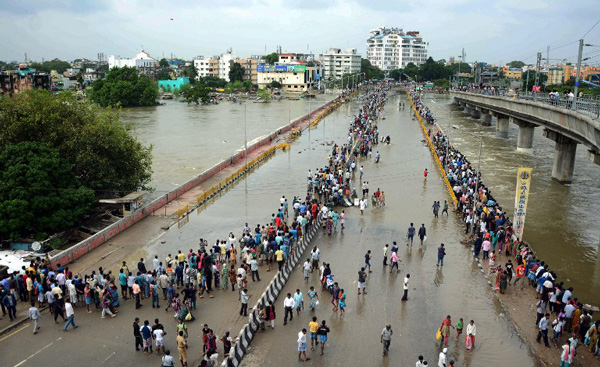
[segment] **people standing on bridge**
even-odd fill
[[[423,245],[424,242],[426,242],[426,229],[424,224],[422,224],[422,225],[419,229],[418,234],[420,241],[420,245]],[[412,244],[412,241],[411,242]]]

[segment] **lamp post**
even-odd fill
[[[246,172],[248,169],[247,162],[248,164],[247,149],[247,105],[248,104],[244,103],[244,133],[245,139],[244,137],[245,142],[244,147],[245,145],[244,153],[245,151],[244,157],[245,155],[245,168]]]

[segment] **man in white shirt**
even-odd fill
[[[291,293],[287,293],[287,295],[285,299],[284,300],[284,308],[285,312],[284,319],[284,325],[287,325],[288,315],[290,316],[290,321],[293,320],[293,310],[295,306],[295,302],[293,298],[291,297]]]
[[[154,256],[156,257],[152,260],[153,264],[153,270],[158,270],[158,269],[160,265],[160,260],[159,260],[157,255]]]
[[[408,300],[408,296],[409,284],[410,274],[407,274],[404,279],[403,288],[404,292],[403,296],[401,300],[404,301]]]
[[[162,349],[164,354],[165,350],[164,343],[164,337],[163,339],[164,334],[164,330],[158,328],[153,331],[153,338],[155,339],[157,354],[160,355],[160,351],[162,347]]]
[[[303,266],[304,276],[305,282],[308,283],[310,274],[312,270],[312,265],[310,261],[310,259],[307,259]]]
[[[438,366],[439,367],[447,367],[446,360],[446,354],[448,349],[446,348],[444,348],[442,352],[439,353]]]
[[[428,362],[424,361],[424,357],[421,354],[418,358],[418,361],[416,363],[416,367],[426,367]]]
[[[66,312],[67,320],[63,328],[63,329],[66,333],[67,330],[69,325],[72,325],[72,328],[75,329],[78,327],[74,322],[74,311],[72,305],[68,300],[66,303],[65,301],[65,310]]]
[[[470,320],[470,321],[466,328],[466,335],[471,337],[472,348],[476,347],[475,346],[476,326],[474,322],[474,320]]]

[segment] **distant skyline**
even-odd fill
[[[225,0],[219,1],[197,0],[182,0],[172,3],[156,0],[1,0],[0,5],[0,31],[5,35],[0,50],[0,61],[23,61],[25,52],[29,59],[37,61],[58,58],[68,60],[79,58],[97,59],[97,53],[133,57],[143,45],[145,50],[157,58],[174,56],[188,60],[200,55],[206,56],[219,55],[231,47],[236,56],[243,57],[274,52],[279,44],[284,52],[310,52],[319,55],[331,47],[354,48],[366,58],[366,41],[370,30],[379,26],[402,27],[405,31],[418,30],[429,44],[428,54],[436,60],[457,57],[464,47],[467,62],[480,61],[501,65],[513,60],[521,60],[529,64],[536,63],[536,52],[542,52],[544,59],[549,44],[551,62],[577,62],[577,42],[599,19],[596,1],[583,0],[566,3],[558,0],[505,0],[501,1],[453,0],[423,0],[419,2],[400,0]],[[585,36],[585,42],[600,45],[600,24]],[[584,49],[585,58],[600,55],[600,47]],[[588,60],[589,64],[600,65],[600,56]]]

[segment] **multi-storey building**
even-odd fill
[[[231,50],[227,52],[222,54],[219,58],[219,62],[218,77],[222,79],[224,79],[229,82],[230,81],[229,74],[229,73],[234,62],[234,57],[232,52]]]
[[[283,92],[294,93],[299,93],[307,91],[311,88],[316,87],[322,76],[322,68],[318,63],[313,66],[307,66],[301,63],[294,64],[290,63],[285,63],[281,65],[273,65],[259,64],[257,68],[258,84],[259,88],[264,89],[267,85],[273,81],[281,83]]]
[[[197,71],[197,78],[210,76],[219,77],[219,57],[207,58],[200,56],[193,61],[195,67]]]
[[[240,64],[244,70],[243,80],[250,80],[254,86],[258,84],[258,78],[257,67],[260,62],[260,56],[252,56],[247,58],[234,60],[235,62]]]
[[[425,63],[427,59],[427,54],[428,42],[425,42],[418,31],[404,31],[400,28],[392,27],[379,27],[370,31],[370,35],[367,41],[367,59],[374,65],[385,71],[402,68],[411,62],[417,65]]]
[[[344,50],[337,48],[330,48],[327,52],[321,55],[321,59],[323,66],[324,79],[339,79],[345,74],[350,74],[359,73],[361,69],[361,55],[358,54],[356,49],[350,48]]]

